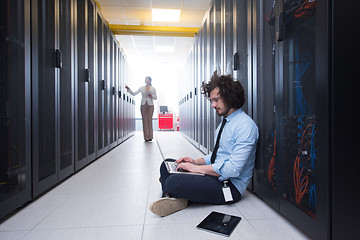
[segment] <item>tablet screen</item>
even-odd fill
[[[212,211],[201,223],[197,224],[197,228],[203,230],[208,231],[226,236],[230,236],[230,235],[233,231],[242,218],[240,217]]]

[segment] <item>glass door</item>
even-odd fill
[[[275,55],[278,51],[275,47],[275,1],[268,1],[258,0],[254,3],[252,11],[255,12],[256,16],[253,28],[256,28],[254,39],[256,39],[253,55],[255,64],[253,70],[256,87],[254,87],[254,109],[254,118],[262,135],[259,139],[257,151],[256,165],[254,171],[254,177],[253,182],[254,186],[253,190],[274,208],[279,210],[279,191],[280,185],[278,159],[278,134],[276,122],[275,91]],[[246,67],[248,61],[242,61],[240,53],[240,72],[242,67]],[[245,54],[241,48],[239,52]],[[247,21],[247,19],[242,20]]]
[[[329,139],[319,136],[318,131],[318,124],[327,125],[328,120],[323,118],[320,123],[318,116],[319,106],[318,83],[320,79],[316,77],[320,70],[316,63],[320,61],[317,54],[322,53],[316,49],[322,43],[317,41],[319,29],[329,27],[324,23],[326,19],[317,16],[318,1],[295,1],[286,0],[277,2],[277,26],[276,39],[278,43],[279,55],[279,72],[277,81],[279,85],[279,98],[278,102],[279,108],[278,117],[279,141],[281,168],[281,178],[282,186],[280,190],[280,212],[286,216],[315,239],[326,239],[329,209],[325,206],[329,206],[329,200],[323,196],[328,196],[327,183],[318,177],[320,173],[326,176],[331,173],[324,163],[328,162],[319,153],[318,145],[325,143]]]
[[[284,1],[282,14],[284,27],[284,37],[282,42],[283,52],[283,67],[282,78],[279,83],[282,84],[282,98],[281,105],[282,111],[281,120],[281,138],[283,181],[285,185],[282,189],[282,197],[289,203],[305,213],[310,217],[316,218],[316,199],[317,153],[316,149],[317,145],[316,90],[315,66],[316,14],[316,1],[301,1],[294,7],[295,3],[291,1]]]
[[[0,2],[0,93],[0,156],[0,218],[2,218],[31,199],[31,116],[30,111],[31,107],[30,88],[30,1],[26,0],[21,1],[5,0]]]
[[[77,3],[77,56],[77,74],[76,107],[77,111],[76,120],[76,161],[75,166],[77,170],[83,167],[95,158],[95,136],[94,111],[95,103],[94,105],[95,93],[95,69],[94,56],[95,52],[94,45],[94,41],[95,37],[94,32],[94,4],[89,0],[79,0]]]
[[[33,195],[36,196],[50,187],[54,185],[57,181],[57,168],[58,156],[57,152],[58,136],[57,130],[58,122],[58,106],[57,102],[58,96],[58,77],[60,65],[55,66],[54,62],[55,56],[60,57],[59,54],[56,36],[56,21],[59,13],[57,10],[57,1],[39,0],[32,1],[32,146],[33,168]]]
[[[105,95],[105,87],[106,87],[104,79],[104,41],[105,35],[104,37],[105,26],[103,22],[102,18],[98,12],[97,15],[97,72],[98,76],[97,85],[97,99],[98,97],[97,106],[98,106],[97,111],[97,156],[103,155],[104,139],[104,127]]]
[[[74,49],[73,26],[72,23],[73,19],[72,14],[72,10],[73,0],[60,0],[60,6],[59,13],[60,11],[59,32],[60,30],[59,39],[60,44],[59,47],[58,54],[60,54],[59,64],[61,64],[60,69],[60,79],[59,83],[60,93],[59,92],[60,129],[59,133],[60,137],[60,146],[59,151],[60,155],[59,162],[59,179],[60,181],[74,172],[74,80],[73,69],[74,61],[74,57],[73,53]]]

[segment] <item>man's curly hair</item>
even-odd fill
[[[219,94],[222,99],[226,105],[230,108],[239,109],[244,105],[245,101],[245,92],[243,87],[240,82],[234,80],[231,75],[224,75],[218,76],[216,71],[215,71],[209,83],[204,83],[203,81],[202,88],[202,92],[200,92],[206,96],[204,97],[210,98],[210,92],[217,87],[219,88]]]

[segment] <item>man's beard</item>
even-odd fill
[[[222,117],[220,116],[226,116],[228,113],[230,109],[231,108],[225,107],[224,111],[223,109],[222,111],[217,108],[216,111],[218,115],[218,116]]]

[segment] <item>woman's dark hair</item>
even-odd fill
[[[152,84],[152,78],[149,76],[147,76],[144,78],[148,78],[150,82],[150,87]]]
[[[226,105],[230,108],[238,109],[244,105],[245,99],[245,94],[244,89],[240,82],[234,80],[231,75],[224,75],[218,76],[216,71],[215,71],[209,83],[204,83],[203,81],[202,88],[202,92],[200,92],[206,96],[204,97],[210,98],[210,92],[217,87],[219,88],[219,94],[222,99]]]

